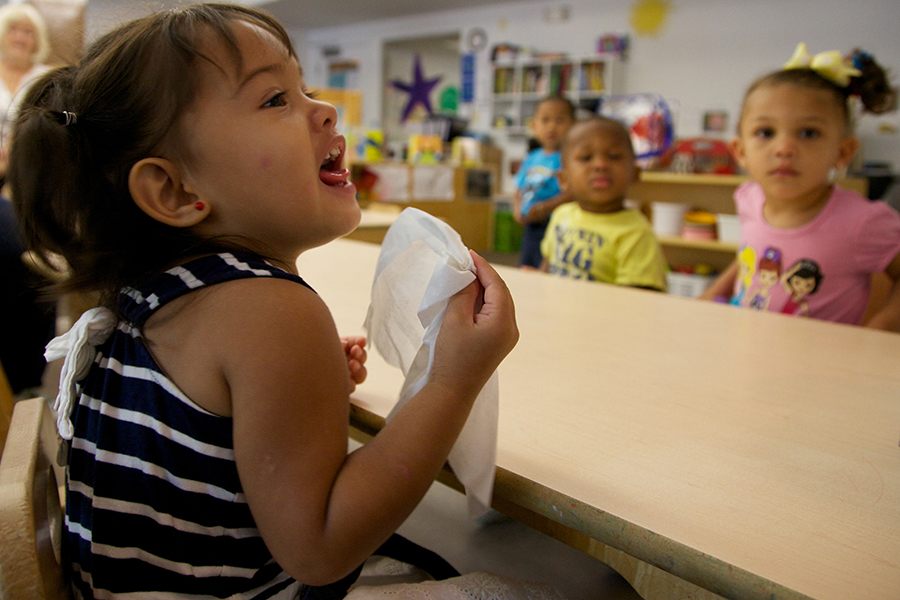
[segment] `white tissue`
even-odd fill
[[[406,377],[397,403],[386,419],[391,419],[407,401],[425,385],[434,357],[434,347],[444,316],[449,298],[464,288],[475,279],[475,266],[458,233],[445,223],[418,209],[406,208],[388,230],[382,244],[373,284],[371,301],[365,324],[370,345],[374,346],[389,364],[400,367]],[[477,397],[467,421],[448,457],[453,472],[466,489],[470,517],[475,518],[487,512],[490,507],[495,471],[499,396],[498,377],[496,371]]]

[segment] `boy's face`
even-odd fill
[[[562,158],[562,167],[559,178],[562,189],[570,193],[584,211],[600,213],[614,212],[622,209],[628,188],[636,179],[638,174],[627,133],[615,124],[598,121],[575,125]]]
[[[534,135],[545,151],[557,151],[573,122],[568,106],[564,102],[550,100],[539,104],[535,113],[532,127]]]

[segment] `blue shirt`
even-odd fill
[[[529,153],[523,162],[520,169],[515,178],[515,183],[521,194],[521,213],[524,217],[534,205],[557,196],[561,193],[558,178],[558,174],[561,168],[561,156],[559,151],[547,152],[539,148]]]

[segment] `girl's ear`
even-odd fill
[[[731,152],[735,159],[741,167],[745,167],[744,161],[745,157],[744,146],[742,141],[740,137],[736,137],[731,141],[729,145]]]
[[[155,220],[174,227],[191,227],[203,221],[209,214],[210,208],[208,203],[198,202],[196,196],[186,191],[183,185],[180,171],[176,165],[167,159],[153,157],[139,160],[131,169],[129,176],[129,190],[134,201],[141,210]]]
[[[841,143],[839,149],[838,158],[834,166],[839,172],[847,168],[850,164],[860,145],[859,139],[854,136],[847,136]]]

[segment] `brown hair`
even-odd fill
[[[549,103],[559,103],[564,107],[570,118],[574,121],[576,117],[576,109],[572,101],[565,97],[560,95],[553,95],[542,98],[535,106],[535,115],[540,106]]]
[[[889,86],[885,70],[869,55],[856,50],[853,55],[854,63],[859,65],[861,75],[853,78],[848,86],[842,88],[811,69],[803,68],[785,69],[771,72],[759,78],[752,83],[744,94],[741,110],[741,118],[737,121],[739,134],[747,100],[752,93],[760,88],[788,84],[812,90],[821,90],[829,93],[840,110],[849,133],[852,128],[852,122],[849,101],[850,97],[855,96],[860,98],[864,111],[878,114],[895,109],[897,101],[897,89]]]
[[[241,245],[234,240],[201,238],[190,230],[163,225],[142,212],[131,198],[128,182],[131,167],[143,157],[178,154],[177,120],[197,95],[196,61],[210,59],[201,53],[202,42],[212,36],[226,45],[239,69],[242,61],[232,28],[236,22],[250,23],[274,35],[291,56],[296,56],[287,33],[273,17],[257,9],[225,4],[196,4],[154,14],[128,23],[101,37],[89,48],[77,66],[58,69],[39,80],[27,94],[15,124],[8,172],[14,201],[28,246],[45,258],[50,252],[63,256],[72,272],[63,289],[102,291],[104,303],[112,307],[117,292],[177,263],[187,255],[235,249]]]

